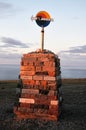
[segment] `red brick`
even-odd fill
[[[47,83],[47,81],[43,80],[41,82],[41,87],[42,85],[44,89],[46,89]]]
[[[43,66],[43,71],[50,71],[55,72],[55,67]]]
[[[48,85],[50,90],[57,90],[57,82],[55,81],[48,81],[47,85]]]
[[[22,76],[31,76],[35,74],[35,72],[33,71],[21,71],[20,74]]]
[[[40,67],[44,65],[44,62],[40,61],[36,61],[34,64],[35,66],[39,66]]]
[[[56,81],[56,77],[48,76],[44,76],[44,80],[52,81]]]
[[[57,96],[57,91],[51,90],[50,90],[48,94],[48,96]]]
[[[49,109],[58,110],[59,108],[59,104],[57,105],[49,105]]]
[[[41,72],[42,71],[42,67],[40,66],[36,66],[36,72]]]
[[[36,80],[35,83],[35,85],[39,85],[40,87],[41,83],[39,80]]]
[[[37,89],[22,89],[22,93],[35,94],[39,94],[39,90]]]
[[[36,57],[32,57],[30,56],[28,57],[24,57],[23,56],[22,61],[27,61],[29,63],[30,62],[34,62],[38,59]]]
[[[20,78],[23,79],[32,80],[32,76],[21,76],[20,74]]]
[[[57,106],[58,104],[58,100],[51,100],[50,104],[53,105]]]
[[[52,115],[56,115],[58,118],[59,114],[59,109],[58,105],[49,105],[49,108],[48,113]]]
[[[43,76],[41,74],[40,76],[34,75],[33,78],[33,80],[43,80]]]
[[[25,79],[21,82],[23,82],[23,84],[27,86],[27,88],[30,86],[34,86],[35,85],[35,81],[33,80],[29,80]]]
[[[46,99],[48,100],[46,100],[42,98],[41,100],[36,98],[35,99],[35,104],[40,104],[49,105],[50,104],[50,100]]]
[[[26,103],[20,103],[20,107],[25,107],[30,108],[30,104]]]
[[[56,74],[56,72],[54,71],[48,71],[48,75],[51,76],[55,76]]]
[[[53,62],[45,61],[44,64],[44,66],[51,67],[55,67],[55,62]]]
[[[38,94],[35,94],[31,93],[33,94],[23,93],[21,93],[21,97],[24,98],[33,98],[34,100],[35,96],[36,95]]]
[[[48,113],[51,115],[55,115],[57,119],[59,115],[59,114],[58,110],[57,110],[52,109],[48,110]]]
[[[22,103],[27,103],[34,104],[35,103],[34,99],[24,98],[19,98],[19,102]]]
[[[23,71],[35,71],[35,67],[32,65],[29,65],[25,66],[21,66],[20,68],[20,72]]]
[[[48,85],[51,86],[56,86],[57,84],[57,82],[53,81],[47,81]]]

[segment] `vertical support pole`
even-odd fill
[[[43,51],[44,47],[44,27],[42,27],[41,34],[41,51]]]

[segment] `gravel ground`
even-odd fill
[[[86,130],[86,83],[76,83],[69,84],[71,83],[66,83],[62,85],[63,99],[63,104],[62,113],[60,117],[59,116],[59,121],[50,121],[38,119],[22,119],[20,120],[15,118],[13,111],[13,108],[15,100],[15,90],[16,82],[0,82],[0,130]]]

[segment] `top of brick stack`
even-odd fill
[[[28,54],[23,54],[23,57],[26,57],[31,55],[32,56],[33,54],[33,57],[40,56],[42,56],[43,53],[43,57],[45,53],[48,57],[50,55],[56,57],[57,59],[58,56],[56,54],[49,50],[44,49],[43,51],[40,49],[37,50],[32,52],[26,53]]]

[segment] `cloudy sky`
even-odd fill
[[[57,54],[58,54],[61,60],[61,65],[64,67],[68,66],[70,67],[81,68],[85,68],[86,69],[86,22],[86,0],[0,0],[0,64],[19,64],[20,62],[20,57],[21,57],[23,53],[27,53],[36,49],[40,48],[40,34],[41,28],[36,25],[35,21],[31,22],[31,15],[35,16],[39,11],[43,10],[47,11],[54,20],[54,22],[51,22],[49,26],[45,28],[45,43],[44,48],[51,50]]]

